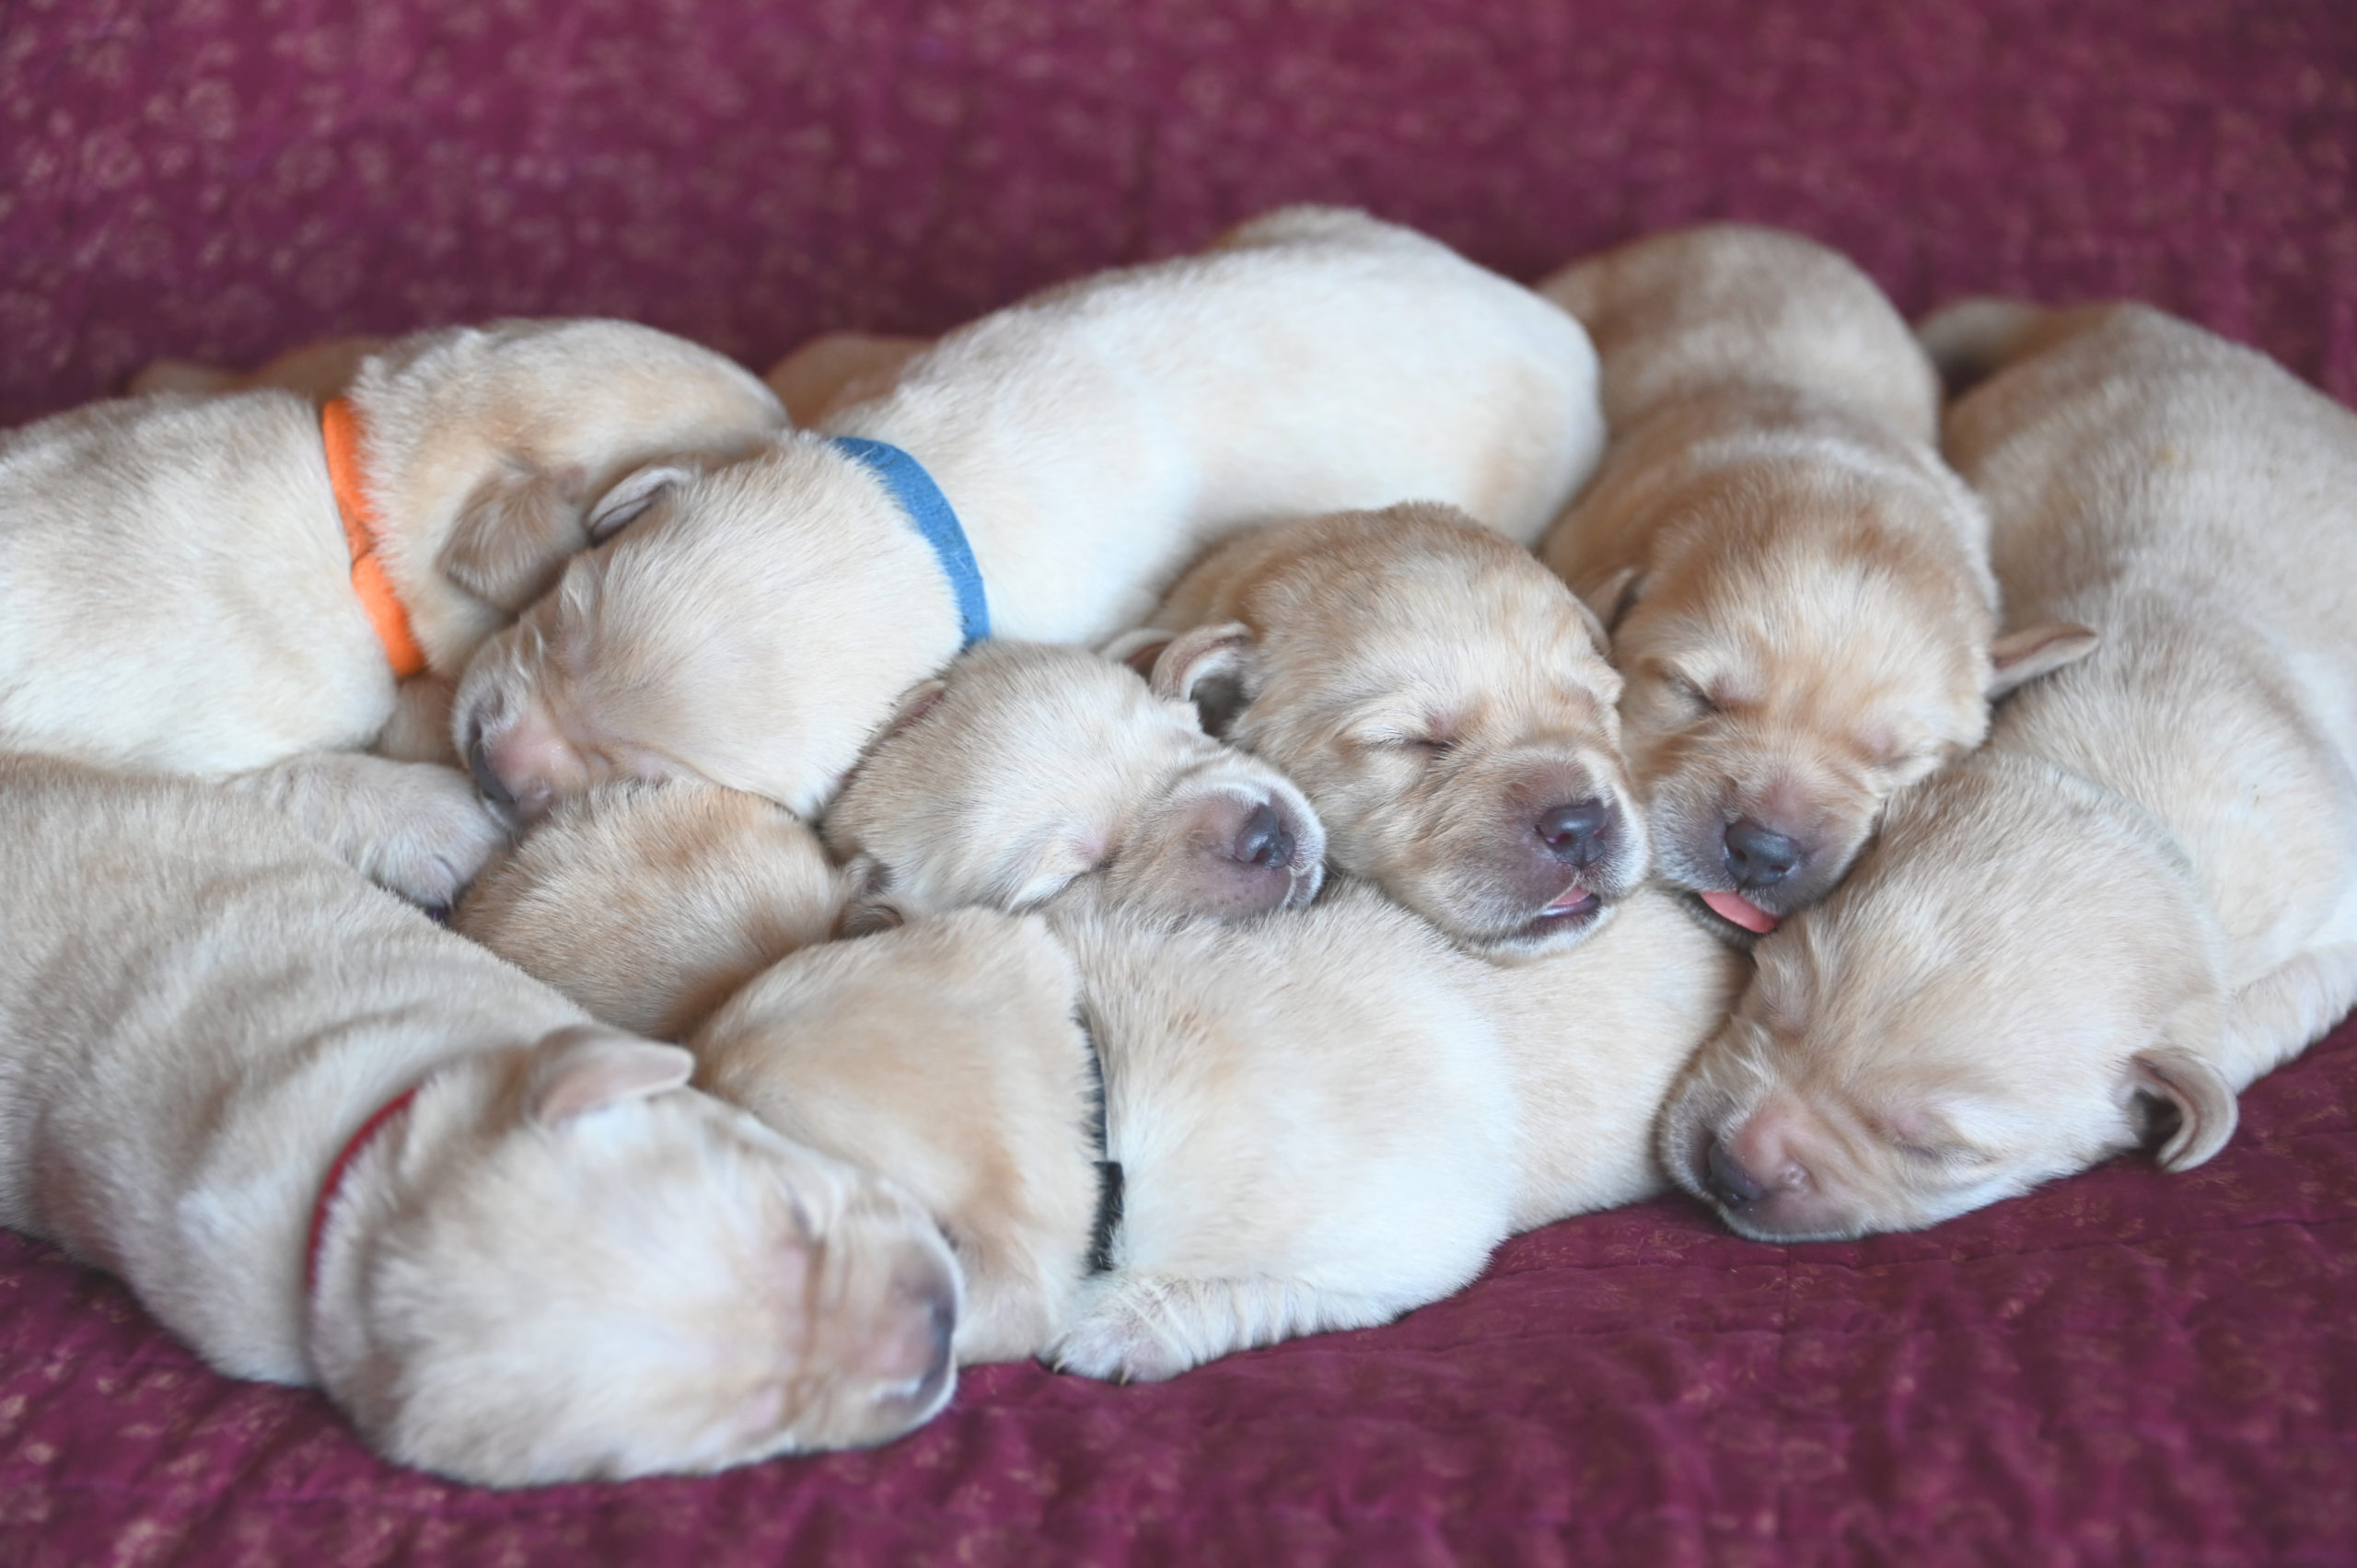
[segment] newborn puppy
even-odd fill
[[[1110,900],[1134,907],[1231,917],[1307,903],[1320,886],[1326,841],[1318,817],[1297,788],[1268,764],[1208,738],[1186,702],[1157,697],[1131,668],[1076,647],[993,641],[979,645],[904,697],[899,714],[864,757],[822,824],[829,848],[853,862],[859,881],[908,914],[981,903],[1010,910],[1031,908],[1083,877],[1101,879]]]
[[[477,657],[459,692],[457,736],[490,800],[526,819],[605,778],[695,775],[816,815],[903,693],[981,634],[1091,643],[1138,621],[1183,563],[1222,535],[1270,518],[1425,496],[1457,505],[1518,542],[1529,543],[1590,469],[1601,442],[1591,353],[1577,322],[1434,241],[1353,212],[1290,208],[1246,225],[1208,253],[1083,279],[967,325],[903,366],[890,391],[838,410],[821,434],[782,435],[749,461],[679,480],[612,540],[572,561],[556,589]]]
[[[372,876],[426,902],[447,902],[498,842],[499,830],[449,772],[345,755],[369,747],[398,715],[397,679],[454,679],[479,643],[549,584],[565,556],[630,517],[686,460],[732,455],[777,429],[783,415],[766,388],[731,362],[668,335],[621,322],[564,320],[438,331],[399,341],[363,361],[349,393],[322,409],[283,389],[196,398],[160,396],[102,402],[0,435],[0,746],[122,768],[245,779]]]
[[[668,785],[611,784],[560,807],[482,874],[453,913],[452,927],[562,992],[605,1023],[659,1040],[680,1040],[747,980],[791,952],[830,937],[851,887],[806,825],[761,798],[690,782]]]
[[[1564,270],[1541,286],[1595,334],[1613,441],[1596,480],[1546,538],[1542,555],[1607,622],[1622,674],[1622,742],[1650,815],[1655,875],[1688,892],[1698,918],[1740,943],[1823,896],[1843,875],[1890,796],[1980,742],[1991,698],[2093,645],[2084,627],[2034,625],[1999,637],[1983,510],[1934,451],[1940,392],[1933,366],[1874,283],[1838,254],[1791,234],[1737,226],[1710,226],[1643,239]]]
[[[773,1454],[883,1441],[923,1422],[947,1400],[958,1275],[933,1224],[895,1187],[789,1141],[686,1084],[689,1054],[591,1025],[565,1000],[364,883],[251,802],[181,781],[109,776],[62,761],[0,762],[9,828],[0,855],[0,1223],[49,1238],[123,1279],[156,1317],[225,1375],[319,1386],[387,1457],[479,1484],[515,1485],[713,1469]]]
[[[1982,750],[1894,801],[1879,838],[1841,889],[1758,947],[1759,976],[1728,1028],[1704,1050],[1665,1119],[1663,1155],[1678,1179],[1746,1235],[1785,1241],[1925,1226],[2150,1142],[2167,1170],[2196,1167],[2225,1144],[2236,1121],[2235,1094],[2326,1030],[2357,996],[2357,655],[2349,634],[2348,584],[2357,573],[2357,418],[2258,355],[2139,306],[2055,314],[1983,302],[1933,319],[1923,333],[1961,370],[1998,372],[1949,412],[1948,456],[1989,500],[1997,572],[2018,615],[2101,627],[2096,654],[2010,698]]]
[[[704,1084],[817,1149],[888,1171],[937,1216],[957,1249],[970,1292],[958,1353],[966,1362],[1039,1353],[1091,1376],[1155,1379],[1234,1351],[1298,1334],[1380,1323],[1461,1287],[1509,1232],[1649,1195],[1664,1184],[1652,1153],[1655,1116],[1681,1063],[1725,1015],[1744,962],[1655,892],[1634,894],[1614,923],[1584,947],[1504,970],[1467,955],[1363,883],[1345,881],[1317,906],[1239,924],[1175,922],[1114,904],[1096,883],[1078,884],[1031,921],[979,911],[921,920],[887,936],[798,953],[746,987],[692,1040]],[[1101,1060],[1102,1121],[1088,1091]]]
[[[1158,693],[1200,703],[1212,728],[1298,779],[1329,830],[1327,852],[1339,868],[1373,880],[1470,949],[1495,957],[1525,957],[1580,941],[1644,875],[1647,839],[1619,755],[1619,675],[1605,662],[1601,626],[1529,553],[1448,506],[1414,503],[1282,524],[1226,540],[1180,579],[1145,629],[1119,638],[1108,651],[1150,668]]]

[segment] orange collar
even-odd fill
[[[411,629],[410,621],[378,552],[376,519],[360,482],[359,422],[347,399],[339,397],[323,405],[319,423],[329,474],[351,553],[353,587],[384,647],[396,678],[402,679],[424,671],[427,661]]]

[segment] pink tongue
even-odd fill
[[[1717,914],[1755,934],[1765,934],[1773,931],[1779,923],[1777,917],[1759,909],[1732,890],[1713,890],[1701,893],[1701,900]]]
[[[1594,894],[1574,883],[1541,912],[1541,916],[1554,916],[1571,912],[1592,901]]]

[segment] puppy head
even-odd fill
[[[675,470],[741,456],[784,426],[784,412],[766,386],[726,357],[656,330],[618,320],[511,321],[416,334],[384,346],[362,363],[349,394],[362,422],[364,482],[378,517],[380,552],[433,668],[454,676],[480,642],[547,590],[569,556],[628,521]]]
[[[1150,659],[1158,693],[1198,703],[1215,730],[1297,779],[1328,827],[1328,854],[1339,866],[1374,881],[1469,947],[1495,956],[1526,956],[1565,947],[1585,936],[1645,873],[1648,837],[1621,765],[1615,705],[1620,679],[1603,658],[1601,630],[1582,605],[1527,552],[1448,507],[1417,504],[1314,519],[1207,559],[1198,573],[1226,579],[1218,592],[1183,581],[1172,598],[1222,616],[1182,634],[1138,633],[1120,645],[1131,658]]]
[[[2235,1092],[2214,1064],[2222,1018],[2216,932],[2174,846],[2117,799],[2035,761],[1981,754],[1898,800],[1878,840],[1843,887],[1756,946],[1757,976],[1727,1026],[1696,1056],[1663,1118],[1661,1155],[1671,1176],[1747,1237],[1782,1242],[1922,1227],[2084,1167],[2157,1134],[2167,1169],[2198,1165],[2223,1145],[2235,1121]]]
[[[558,806],[476,880],[453,915],[451,926],[566,994],[604,1022],[658,1040],[679,1040],[749,978],[793,951],[829,939],[844,904],[848,888],[809,827],[761,797],[688,781],[660,785],[613,784]]]
[[[745,461],[679,477],[658,488],[627,527],[569,562],[556,587],[513,627],[486,644],[466,670],[454,708],[454,741],[492,804],[523,820],[610,779],[695,778],[768,798],[804,817],[814,816],[904,691],[950,660],[960,642],[955,600],[936,558],[875,474],[815,436],[793,434]]]
[[[697,1038],[696,1050],[707,1086],[801,1144],[884,1171],[936,1217],[958,1256],[967,1289],[955,1342],[961,1364],[1038,1354],[1062,1325],[1087,1263],[1098,1207],[1097,1095],[1091,1044],[1078,1018],[1079,980],[1072,963],[1041,918],[970,909],[920,920],[866,939],[812,948],[773,967],[744,989]]]
[[[2096,639],[2082,627],[2039,628],[1991,643],[1992,615],[1973,575],[1944,548],[1876,521],[1887,496],[1848,480],[1809,481],[1789,494],[1777,479],[1700,485],[1685,498],[1679,521],[1659,531],[1649,565],[1580,586],[1611,625],[1616,656],[1628,680],[1620,705],[1630,767],[1647,800],[1656,875],[1693,895],[1689,907],[1721,934],[1741,943],[1821,898],[1841,879],[1890,796],[1978,745],[1987,729],[1990,700],[2031,676],[2085,654]]]
[[[749,1115],[684,1086],[692,1061],[687,1052],[590,1028],[561,1030],[534,1048],[476,1058],[431,1080],[406,1114],[412,1127],[383,1134],[354,1165],[331,1214],[314,1315],[314,1353],[324,1384],[374,1444],[397,1460],[482,1483],[510,1485],[714,1469],[774,1454],[881,1442],[923,1423],[946,1401],[954,1377],[948,1352],[959,1299],[955,1264],[931,1221],[897,1188],[778,1136]]]
[[[914,689],[826,815],[822,831],[838,856],[865,856],[872,885],[911,913],[981,903],[1009,910],[1032,907],[1083,877],[1101,878],[1107,897],[1132,907],[1230,917],[1307,903],[1321,880],[1326,840],[1318,817],[1298,789],[1269,764],[1209,739],[1186,702],[1156,696],[1131,668],[1081,649],[997,641],[970,650],[940,679]]]

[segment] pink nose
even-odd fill
[[[579,772],[579,761],[569,743],[547,722],[527,714],[495,740],[488,740],[479,727],[470,735],[467,750],[468,768],[486,801],[519,823],[529,823],[546,813],[555,797],[554,779],[563,773]]]

